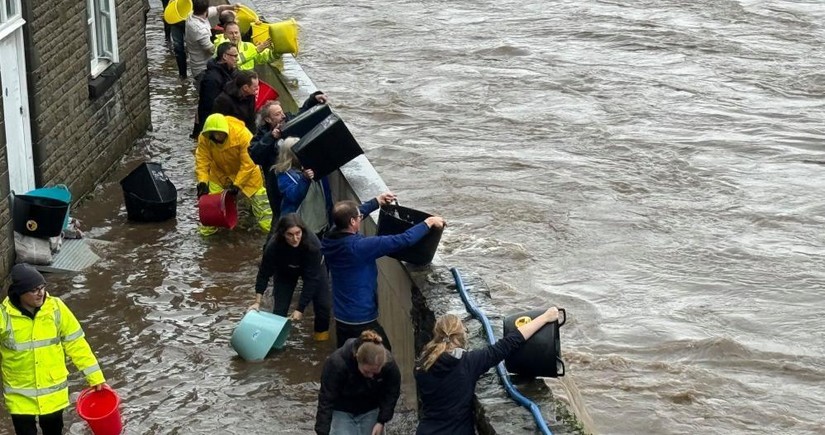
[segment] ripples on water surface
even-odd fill
[[[444,214],[451,223],[441,244],[444,262],[485,276],[502,313],[554,302],[566,307],[572,316],[563,333],[569,380],[576,383],[599,431],[605,433],[823,433],[825,369],[823,239],[823,93],[825,89],[822,24],[825,6],[817,1],[681,1],[419,2],[351,1],[258,2],[268,18],[295,16],[303,24],[301,62],[319,87],[327,91],[378,169],[405,204]],[[154,21],[149,30],[154,131],[136,147],[134,161],[147,155],[162,162],[181,193],[178,221],[156,226],[126,224],[117,182],[107,183],[79,213],[93,229],[89,235],[112,243],[102,248],[106,258],[87,273],[65,278],[51,277],[81,320],[111,382],[129,402],[125,411],[129,433],[276,433],[311,431],[321,359],[332,349],[309,342],[309,322],[289,340],[291,352],[252,366],[235,360],[227,338],[252,297],[260,237],[253,229],[205,241],[195,235],[191,142],[186,138],[195,102],[192,92],[175,81],[175,67]],[[83,433],[83,424],[71,417],[71,433]]]
[[[261,5],[269,17],[295,16],[303,25],[301,62],[319,87],[327,91],[385,180],[407,204],[444,214],[451,223],[441,245],[445,263],[485,275],[503,313],[553,302],[566,306],[573,316],[564,333],[564,346],[571,373],[599,430],[604,433],[823,433],[825,350],[822,291],[825,287],[823,177],[825,63],[823,59],[825,4],[818,1],[457,1],[291,1]]]

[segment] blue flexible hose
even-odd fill
[[[496,370],[501,381],[511,398],[520,405],[528,409],[531,413],[540,432],[544,435],[553,435],[550,430],[541,413],[539,406],[523,395],[514,387],[504,366],[503,361],[497,365]],[[451,272],[453,276],[458,290],[467,310],[477,319],[481,322],[483,326],[490,344],[494,344],[495,340],[493,331],[489,321],[485,314],[471,301],[465,287],[459,271],[455,268],[450,268]]]

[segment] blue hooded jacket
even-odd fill
[[[430,231],[426,223],[422,222],[399,235],[365,237],[360,234],[353,234],[335,229],[322,240],[322,251],[332,278],[334,316],[337,320],[350,324],[363,324],[378,319],[377,288],[377,270],[376,260],[381,257],[413,245],[422,239]],[[362,204],[359,208],[361,215],[367,215],[379,208],[376,198]]]

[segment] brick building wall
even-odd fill
[[[24,0],[22,4],[25,23],[24,29],[29,103],[36,179],[38,185],[67,184],[76,199],[93,189],[97,183],[150,127],[149,86],[145,32],[145,18],[149,8],[148,0],[116,0],[117,37],[120,62],[125,68],[111,87],[95,98],[90,98],[90,51],[87,21],[87,2],[82,0]],[[13,235],[10,212],[8,168],[1,105],[0,106],[0,251],[0,277],[7,276],[13,257]]]
[[[6,147],[5,126],[3,108],[2,92],[0,92],[0,272],[4,277],[6,272],[10,269],[13,258],[13,242],[10,209],[10,197],[8,166]],[[2,81],[0,81],[0,89],[2,89]]]
[[[35,174],[38,184],[58,183],[67,184],[76,198],[93,189],[95,184],[149,127],[150,117],[145,32],[145,14],[149,6],[145,0],[116,0],[117,28],[120,63],[125,64],[125,71],[104,94],[95,99],[89,97],[90,57],[86,2],[75,0],[31,0],[26,2],[28,10],[26,31],[28,77],[35,164]]]

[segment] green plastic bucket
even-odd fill
[[[291,323],[287,318],[266,312],[251,310],[245,315],[233,332],[230,342],[235,351],[246,361],[262,361],[271,349],[280,349],[284,346],[291,329]]]

